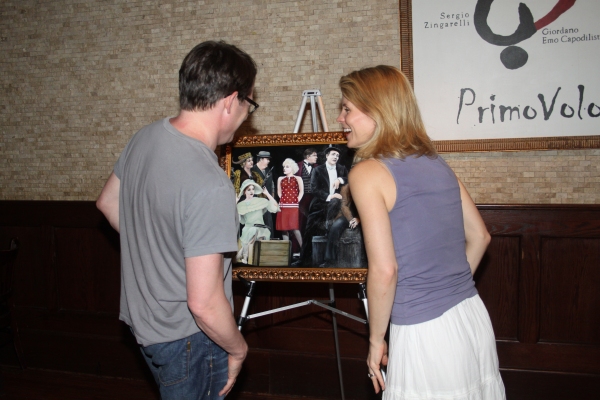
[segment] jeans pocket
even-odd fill
[[[165,386],[175,385],[184,381],[189,378],[189,371],[191,343],[189,338],[185,338],[174,342],[162,344],[160,350],[153,355],[152,359],[153,363],[158,367],[158,378],[161,384]]]

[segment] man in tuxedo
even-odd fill
[[[303,154],[304,159],[298,162],[298,171],[296,175],[302,178],[304,187],[304,194],[299,204],[300,231],[303,235],[306,229],[306,225],[310,204],[313,198],[311,187],[311,181],[312,173],[317,165],[317,160],[318,156],[317,151],[313,148],[307,148]]]
[[[266,151],[259,151],[256,157],[256,161],[251,170],[260,176],[262,181],[262,187],[266,189],[271,195],[275,196],[275,192],[274,183],[272,175],[272,167],[269,168],[271,157],[270,152]],[[272,238],[275,233],[274,226],[274,213],[270,213],[269,211],[265,211],[263,218],[265,224],[271,232]],[[267,196],[261,195],[259,197],[265,197]]]
[[[347,184],[348,171],[345,166],[338,164],[340,153],[339,147],[329,146],[325,151],[326,163],[318,166],[313,169],[310,185],[313,197],[309,209],[309,213],[303,238],[303,245],[299,261],[293,265],[311,264],[312,260],[312,240],[313,236],[324,235],[328,227],[326,225],[328,220],[334,218],[340,209],[342,197],[340,193],[341,187]]]

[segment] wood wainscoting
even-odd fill
[[[501,368],[509,399],[592,399],[600,390],[600,205],[559,206],[543,205],[480,205],[479,209],[493,238],[476,276],[477,288],[489,311],[496,335]],[[12,237],[19,237],[21,247],[17,262],[16,310],[25,360],[29,368],[86,373],[100,376],[147,380],[151,379],[128,328],[118,320],[120,277],[118,236],[91,202],[39,201],[0,201],[0,247],[7,247]],[[232,398],[244,398],[244,394],[267,398],[301,396],[317,399],[340,398],[330,312],[314,306],[294,309],[248,321],[243,330],[251,350]],[[345,394],[348,399],[375,399],[366,374],[367,327],[359,322],[340,316],[338,320]],[[318,283],[278,283],[260,282],[249,313],[253,313],[316,298],[328,298],[328,285]],[[364,318],[356,284],[335,284],[337,307]],[[244,295],[244,285],[234,282],[236,310],[240,311]]]

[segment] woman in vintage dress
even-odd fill
[[[376,391],[384,390],[383,399],[431,399],[490,400],[505,399],[504,386],[500,374],[494,334],[489,315],[475,288],[473,276],[490,240],[490,236],[474,203],[463,185],[437,152],[425,130],[410,83],[396,67],[378,66],[355,71],[341,78],[342,110],[337,120],[343,127],[348,139],[348,147],[357,149],[349,179],[354,201],[360,216],[368,260],[367,294],[370,335],[369,339],[368,372]],[[387,364],[387,381],[380,369]],[[385,337],[389,325],[389,353]]]
[[[240,223],[244,225],[240,238],[240,242],[241,246],[238,252],[237,261],[244,263],[248,263],[249,246],[252,246],[256,240],[268,240],[271,236],[271,232],[264,223],[263,214],[266,210],[273,213],[278,211],[279,209],[276,201],[268,191],[262,189],[257,183],[250,179],[246,179],[241,185],[240,190],[240,196],[237,207]],[[254,196],[262,193],[266,195],[267,199]]]
[[[299,169],[297,163],[293,160],[288,158],[283,161],[283,170],[284,176],[280,177],[277,182],[277,193],[280,199],[279,206],[281,210],[277,215],[276,224],[276,230],[284,232],[282,235],[284,240],[288,240],[291,232],[297,240],[300,248],[302,247],[302,236],[299,229],[299,203],[304,194],[304,186],[302,178],[294,175]]]

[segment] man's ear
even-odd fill
[[[235,91],[233,93],[223,99],[225,100],[224,105],[224,106],[228,114],[231,114],[232,109],[233,101],[237,100],[238,94],[238,93],[239,92]]]

